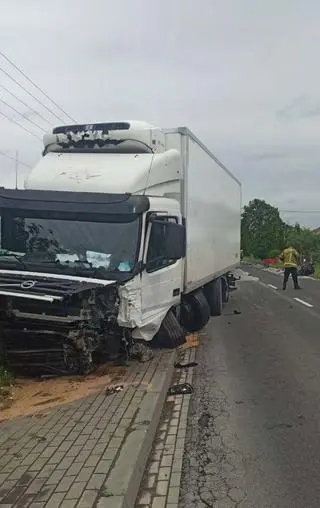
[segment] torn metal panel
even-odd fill
[[[119,288],[119,293],[120,301],[118,317],[118,325],[124,327],[133,329],[132,336],[134,339],[139,340],[151,341],[159,330],[162,322],[171,307],[170,304],[157,305],[152,310],[144,311],[142,301],[141,280],[138,276]]]

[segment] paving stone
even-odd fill
[[[97,491],[95,490],[85,490],[82,495],[78,503],[77,508],[91,508],[94,506],[97,496]]]
[[[178,503],[179,499],[180,487],[170,487],[168,493],[167,502],[170,503]]]
[[[63,493],[54,493],[49,499],[46,504],[45,507],[48,508],[58,508],[63,499],[65,494]]]
[[[138,504],[145,494],[151,494],[151,503],[144,505],[149,508],[178,508],[180,489],[180,485],[187,424],[187,416],[189,408],[190,397],[183,396],[167,397],[164,415],[160,423],[150,456],[149,462],[146,468],[140,490],[135,507],[143,506]],[[180,374],[176,373],[175,383],[183,382],[187,377],[186,375],[180,372]],[[183,362],[188,363],[191,357],[190,352],[186,350]],[[193,378],[189,373],[191,369],[188,373],[188,382]]]
[[[87,484],[87,482],[74,482],[69,490],[66,494],[65,496],[66,500],[72,499],[79,500]]]
[[[87,488],[88,489],[90,490],[93,489],[99,490],[102,486],[106,479],[106,475],[105,474],[101,474],[93,473],[88,483]]]
[[[55,489],[55,492],[68,492],[73,483],[74,483],[76,476],[64,476],[59,483]]]
[[[20,508],[22,501],[25,508],[55,508],[60,506],[64,508],[90,508],[95,504],[100,508],[111,505],[109,497],[100,496],[121,456],[126,468],[125,453],[121,453],[122,446],[126,444],[126,437],[131,435],[129,431],[138,415],[146,414],[142,421],[149,420],[148,410],[142,409],[149,396],[157,401],[160,393],[157,383],[166,379],[167,365],[173,370],[174,353],[160,353],[148,364],[135,363],[130,366],[123,382],[128,386],[123,392],[107,398],[103,392],[92,395],[70,404],[48,410],[46,415],[41,418],[23,418],[0,424],[0,488],[3,493],[7,492],[6,503],[12,508]],[[130,466],[123,477],[128,482],[131,474],[140,482],[141,461],[137,467]],[[138,447],[148,435],[145,431],[148,425],[144,425],[140,431]],[[113,503],[123,506],[123,496],[119,492],[113,496]],[[154,462],[159,470],[164,443]],[[131,484],[128,495],[132,497],[137,491]],[[167,458],[161,463],[165,469],[172,459]],[[155,487],[156,479],[154,474],[148,485]],[[163,430],[163,438],[167,439],[168,424]],[[146,460],[147,452],[143,452],[138,460]],[[152,390],[146,397],[147,386],[151,386]],[[0,507],[5,506],[0,499]]]
[[[169,505],[166,504],[166,498],[164,497],[154,497],[152,503],[152,508],[165,508]]]
[[[169,481],[163,481],[159,480],[157,483],[156,488],[156,494],[159,496],[166,496],[168,491],[169,485]]]

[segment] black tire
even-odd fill
[[[169,311],[164,319],[158,332],[153,340],[153,344],[155,347],[168,348],[173,349],[178,347],[186,342],[186,333],[178,321],[176,317],[172,311]]]
[[[226,278],[224,276],[222,279],[222,300],[223,304],[225,304],[229,302],[230,294],[228,282]]]
[[[213,281],[206,286],[204,291],[209,305],[210,311],[211,316],[219,316],[222,314],[223,306],[223,300],[222,279],[218,278]]]
[[[207,300],[202,290],[196,292],[186,296],[182,304],[181,315],[181,322],[185,329],[189,332],[195,332],[201,330],[208,322],[210,318],[210,308]]]

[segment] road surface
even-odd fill
[[[203,507],[228,508],[234,507],[249,508],[320,508],[320,282],[301,279],[302,291],[297,292],[290,288],[285,292],[281,292],[282,277],[254,269],[250,272],[261,280],[248,277],[240,283],[222,317],[212,319],[199,349],[193,383],[195,393],[192,399],[188,422],[186,450],[183,467],[180,508]]]

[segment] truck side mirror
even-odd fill
[[[157,227],[161,228],[164,233],[162,237],[164,243],[163,247],[165,252],[165,255],[168,260],[175,261],[185,257],[186,251],[186,231],[184,226],[180,224],[173,222],[169,222],[156,219],[152,221],[152,227],[157,229]]]
[[[167,254],[168,259],[174,260],[178,260],[185,257],[186,251],[186,231],[184,225],[178,224],[172,222],[168,222],[166,225],[165,246]]]

